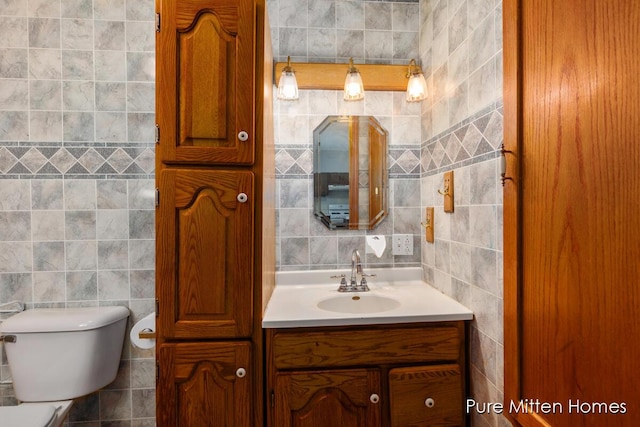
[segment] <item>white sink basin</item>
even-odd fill
[[[345,293],[318,302],[317,307],[323,310],[339,313],[350,313],[354,314],[367,313],[377,313],[392,310],[400,306],[400,302],[392,298],[377,295],[367,294],[353,294]]]
[[[276,276],[277,283],[269,301],[262,320],[262,328],[284,328],[330,326],[338,326],[469,320],[473,319],[473,312],[422,281],[422,269],[418,267],[370,270],[377,275],[375,281],[369,282],[370,292],[337,292],[338,281],[329,277],[341,274],[349,275],[351,270],[323,270],[278,272]]]

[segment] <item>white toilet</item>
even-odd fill
[[[107,307],[46,309],[32,309],[17,314],[0,323],[0,330],[12,377],[15,395],[20,405],[0,407],[0,427],[58,427],[62,424],[75,398],[95,392],[112,382],[116,377],[123,345],[129,310],[124,307]]]

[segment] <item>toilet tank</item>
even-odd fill
[[[0,324],[0,332],[4,337],[11,335],[9,339],[5,338],[4,346],[13,381],[14,392],[17,399],[24,402],[54,401],[71,399],[95,392],[112,382],[116,376],[123,346],[129,310],[124,307],[109,307],[32,309],[25,311],[11,317]]]

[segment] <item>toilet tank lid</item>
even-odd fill
[[[90,330],[111,324],[129,316],[129,310],[121,306],[111,306],[107,307],[58,308],[50,308],[32,309],[24,311],[9,318],[0,323],[0,331],[5,334],[10,333],[60,332]]]

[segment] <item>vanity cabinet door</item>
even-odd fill
[[[159,331],[164,339],[192,339],[249,337],[252,331],[253,291],[253,194],[254,178],[252,172],[196,169],[167,169],[161,172],[159,179],[159,213],[157,217],[157,295],[160,327]]]
[[[391,427],[444,426],[464,426],[462,402],[464,398],[463,393],[461,372],[458,365],[450,365],[438,365],[418,367],[407,367],[391,369],[389,373],[390,407]]]
[[[173,427],[251,427],[252,413],[251,397],[253,376],[251,370],[251,344],[247,342],[201,342],[190,343],[163,344],[158,351],[159,376],[157,386],[157,401],[163,403],[157,407],[158,426]]]
[[[157,74],[158,98],[156,103],[159,131],[159,145],[157,153],[163,163],[216,164],[252,164],[254,160],[255,135],[254,124],[254,76],[255,60],[254,37],[256,18],[254,0],[175,0],[177,1],[157,1],[160,26],[157,37]]]
[[[379,370],[373,369],[355,369],[353,370],[333,370],[300,372],[279,372],[276,376],[275,385],[273,426],[284,427],[375,427],[381,425],[381,404],[380,399],[381,391]]]

